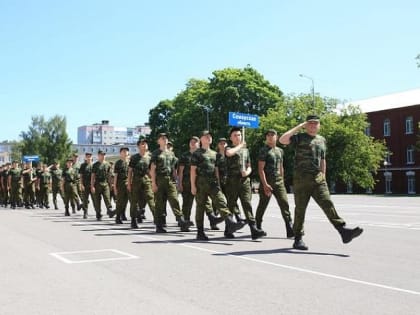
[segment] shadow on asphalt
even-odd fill
[[[333,256],[345,258],[351,257],[349,255],[323,252],[300,251],[296,250],[292,248],[281,248],[277,249],[271,249],[259,250],[241,251],[225,253],[216,253],[212,255],[219,256],[224,256],[229,255],[238,256],[255,255],[278,254],[285,254],[308,255],[329,256]]]

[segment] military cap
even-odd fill
[[[204,130],[200,133],[200,137],[207,136],[208,135],[212,136],[212,133],[208,130]]]
[[[194,140],[193,139],[197,141],[198,142],[201,140],[196,136],[192,136],[191,135],[190,140]]]
[[[309,115],[306,117],[306,121],[308,122],[310,121],[314,121],[319,122],[320,120],[319,116],[315,115]]]
[[[227,142],[227,139],[224,137],[222,137],[218,139],[218,142],[223,142],[221,141]]]
[[[158,138],[164,137],[169,138],[169,134],[164,132],[158,134]]]
[[[73,158],[72,157],[68,157],[66,160],[66,162],[73,162]]]
[[[102,151],[104,150],[99,150],[98,152],[98,156],[99,154],[106,155],[106,152]]]
[[[239,131],[242,131],[242,128],[238,127],[232,127],[229,133],[230,136],[233,132]]]
[[[78,157],[78,153],[74,152],[76,153],[73,153],[73,157]]]
[[[266,136],[270,133],[272,133],[276,135],[277,135],[277,131],[274,129],[269,129],[265,132],[265,136]]]
[[[13,160],[12,163],[19,163],[19,161],[17,160]]]
[[[87,152],[86,151],[85,156],[87,155],[91,156],[93,154],[91,152]]]
[[[129,151],[129,148],[127,147],[121,147],[120,150],[120,152],[124,150]]]

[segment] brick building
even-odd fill
[[[420,153],[416,148],[416,141],[419,141],[418,134],[420,133],[418,125],[420,121],[420,88],[399,93],[391,94],[359,101],[353,103],[359,105],[363,112],[367,113],[370,125],[366,133],[376,139],[384,139],[388,149],[388,154],[376,177],[377,183],[373,191],[374,193],[397,194],[420,194]]]

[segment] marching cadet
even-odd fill
[[[320,127],[320,118],[315,115],[308,115],[305,122],[296,126],[283,134],[278,141],[285,145],[292,145],[295,150],[294,166],[293,187],[295,202],[295,217],[293,226],[295,237],[293,248],[300,250],[308,250],[308,248],[302,239],[304,232],[304,224],[306,209],[311,196],[321,208],[326,215],[330,222],[337,230],[341,236],[343,243],[348,243],[354,238],[359,236],[364,230],[358,227],[352,229],[346,227],[346,223],[338,214],[331,200],[326,179],[326,139],[318,134]],[[298,133],[301,129],[305,129],[305,132]]]
[[[49,193],[51,189],[51,185],[52,181],[50,172],[49,171],[48,167],[46,164],[42,164],[42,171],[39,173],[37,183],[37,189],[39,192],[39,207],[41,208],[45,207],[45,208],[49,209]]]
[[[20,206],[22,197],[22,170],[19,166],[17,160],[13,160],[11,168],[8,177],[8,185],[10,192],[10,198],[11,208],[16,210],[16,206]]]
[[[226,201],[225,197],[221,191],[216,174],[216,152],[211,149],[210,146],[212,142],[212,136],[210,132],[206,130],[202,132],[200,137],[201,147],[194,152],[191,159],[191,167],[190,171],[191,191],[196,198],[196,212],[197,240],[208,240],[208,238],[204,231],[204,215],[209,196],[211,199],[212,203],[222,217],[218,218],[212,218],[212,224],[216,224],[225,220],[227,234],[228,233],[232,234],[244,226],[244,222],[235,222],[231,216],[232,214],[227,207]]]
[[[8,207],[7,206],[9,202],[9,194],[8,177],[10,169],[10,163],[6,163],[1,174],[1,184],[3,193],[3,197],[2,202],[4,207]]]
[[[249,177],[252,171],[249,151],[246,147],[246,143],[243,141],[242,136],[241,128],[233,127],[230,131],[230,139],[232,143],[232,147],[227,147],[225,152],[226,156],[227,173],[226,190],[227,204],[229,209],[233,214],[239,198],[247,221],[250,228],[252,240],[255,240],[266,235],[265,232],[257,228],[252,211],[251,199],[252,197],[251,182]],[[234,235],[225,230],[225,235],[228,239],[234,237]]]
[[[41,173],[42,175],[44,163],[42,162],[38,162],[34,171],[34,175],[35,179],[34,181],[35,197],[35,203],[38,207],[43,208],[43,204],[42,199],[41,192],[39,184]]]
[[[81,165],[78,160],[78,155],[77,153],[73,153],[72,157],[73,157],[73,167],[75,171],[75,183],[77,190],[77,195],[75,199],[75,205],[72,204],[72,207],[77,206],[77,210],[81,210],[82,208],[81,195],[82,197],[81,186],[80,169],[80,165]]]
[[[186,221],[187,221],[191,227],[193,224],[191,220],[191,210],[193,205],[194,197],[191,192],[190,171],[191,158],[194,151],[196,151],[199,147],[200,139],[196,136],[192,136],[189,141],[189,151],[184,152],[181,156],[179,160],[178,173],[178,188],[182,195],[182,212]]]
[[[107,213],[110,218],[112,218],[116,212],[112,211],[112,207],[110,199],[110,189],[108,181],[110,176],[111,168],[110,164],[105,160],[106,153],[100,149],[98,152],[98,161],[95,162],[92,167],[91,184],[91,191],[94,197],[94,205],[96,213],[96,217],[98,221],[102,219],[101,208],[101,199],[103,198],[107,209]]]
[[[109,163],[111,167],[110,172],[110,174],[108,178],[108,183],[110,190],[110,200],[112,206],[112,201],[114,201],[116,204],[117,199],[115,194],[114,191],[114,164],[111,160]]]
[[[130,158],[128,170],[128,177],[127,188],[130,193],[131,198],[130,201],[130,206],[131,228],[135,229],[138,228],[137,222],[142,223],[145,216],[145,208],[147,203],[151,211],[153,216],[155,216],[155,205],[154,192],[153,194],[149,171],[150,167],[151,155],[148,149],[148,144],[147,139],[143,138],[137,141],[138,153],[135,154]],[[141,210],[138,214],[137,207]]]
[[[120,159],[115,162],[114,169],[114,178],[113,185],[114,193],[116,197],[116,217],[115,224],[123,224],[122,220],[127,220],[125,212],[129,199],[129,192],[127,187],[128,181],[128,161],[129,147],[121,147],[120,150]]]
[[[173,152],[168,149],[168,136],[165,132],[158,135],[158,140],[159,148],[152,152],[151,161],[150,172],[152,184],[152,189],[155,194],[155,213],[156,233],[164,233],[168,232],[164,228],[164,222],[165,200],[167,199],[178,222],[183,232],[189,231],[189,227],[183,216],[179,203],[177,194],[176,175],[176,164],[177,160]]]
[[[73,158],[68,158],[66,162],[66,166],[64,168],[62,172],[61,189],[63,195],[65,210],[64,216],[70,216],[69,207],[71,204],[72,208],[72,213],[75,213],[74,204],[75,206],[76,200],[74,199],[78,198],[77,191],[77,187],[75,170],[73,167]]]
[[[23,197],[24,205],[26,209],[34,209],[35,207],[35,189],[34,184],[36,180],[34,169],[33,169],[31,160],[25,163],[24,168],[22,171],[23,191]]]
[[[92,158],[92,153],[88,152],[85,153],[85,158],[84,162],[80,165],[79,173],[80,173],[81,192],[82,204],[82,208],[84,213],[83,218],[87,220],[88,213],[89,197],[90,195],[92,202],[94,199],[94,197],[91,190],[91,185],[92,165],[93,167]]]
[[[283,150],[276,145],[278,137],[277,131],[273,129],[269,129],[265,134],[266,142],[265,146],[260,149],[258,157],[258,172],[260,180],[259,197],[260,197],[256,212],[256,220],[257,228],[261,229],[264,213],[273,194],[281,211],[282,216],[285,223],[287,238],[293,238],[294,234],[292,226],[292,221],[287,196],[287,192],[284,183],[284,171],[283,164],[284,154]]]
[[[58,210],[57,197],[59,194],[64,201],[63,195],[63,192],[61,188],[62,187],[61,183],[62,179],[62,171],[60,167],[60,163],[58,161],[54,161],[52,166],[50,168],[51,177],[52,181],[52,198],[55,210]]]

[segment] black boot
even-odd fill
[[[140,217],[142,220],[146,220],[145,211],[145,209],[140,209],[139,213],[140,211]]]
[[[72,206],[72,213],[75,214],[76,213],[75,208],[76,207]]]
[[[167,231],[164,227],[163,223],[166,221],[166,217],[159,217],[157,218],[156,219],[156,233],[167,233]]]
[[[266,236],[266,235],[265,231],[261,230],[256,227],[255,223],[250,223],[249,225],[250,227],[252,240],[255,240],[262,237]]]
[[[189,225],[187,221],[186,222],[183,216],[181,216],[177,218],[178,223],[180,228],[182,232],[190,232]]]
[[[205,235],[204,228],[202,227],[198,227],[197,230],[197,234],[196,238],[197,240],[208,241],[209,239],[206,234]]]
[[[263,230],[258,229],[255,223],[249,223],[249,227],[251,230],[251,237],[254,241],[255,240],[267,235]]]
[[[87,210],[83,210],[83,219],[87,219]]]
[[[226,231],[228,234],[232,234],[237,231],[244,227],[245,223],[243,222],[235,222],[230,215],[225,218],[226,230]]]
[[[70,213],[68,208],[65,208],[65,214],[63,215],[67,216],[70,216]]]
[[[211,228],[209,229],[214,230],[220,230],[220,228],[216,225],[211,225]]]
[[[217,225],[218,224],[224,221],[224,218],[220,216],[219,217],[214,215],[214,212],[213,214],[212,212],[207,214],[208,216],[209,221],[211,226]]]
[[[123,221],[127,221],[127,218],[125,213],[122,213],[120,217],[120,220]]]
[[[247,221],[246,219],[242,217],[240,213],[234,213],[235,218],[237,222],[244,222],[246,225]]]
[[[234,239],[235,237],[236,236],[232,233],[230,233],[227,231],[224,232],[224,237],[228,239]]]
[[[136,218],[131,218],[131,228],[134,229],[138,229],[137,221]]]
[[[297,236],[297,238],[296,236],[293,244],[293,248],[299,250],[308,250],[308,248],[304,242],[303,241],[301,236]]]
[[[116,213],[117,212],[111,209],[113,208],[108,208],[107,211],[107,216],[108,214],[109,218],[113,218],[113,217]]]
[[[351,229],[344,226],[341,226],[337,228],[337,229],[341,236],[343,243],[348,243],[352,241],[352,239],[353,239],[361,235],[363,231],[364,230],[358,227]]]
[[[287,235],[287,238],[293,238],[295,235],[293,230],[292,223],[291,221],[289,221],[285,222],[285,223]]]
[[[122,219],[121,221],[121,216],[118,214],[116,215],[115,224],[123,224]]]

